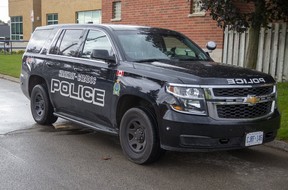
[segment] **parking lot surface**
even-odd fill
[[[0,79],[0,185],[0,189],[98,189],[227,189],[287,189],[288,179],[288,153],[265,146],[260,146],[242,150],[201,153],[187,153],[167,152],[162,159],[153,164],[143,166],[134,164],[127,160],[122,153],[118,138],[100,133],[88,128],[60,119],[52,126],[40,126],[34,122],[30,113],[29,100],[22,94],[19,84],[6,80]]]

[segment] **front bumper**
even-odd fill
[[[264,135],[263,140],[263,144],[274,140],[277,134],[277,131],[280,126],[280,114],[276,110],[273,114],[266,118],[250,121],[229,120],[223,121],[216,120],[206,116],[196,116],[178,113],[169,109],[164,116],[160,128],[160,135],[161,147],[166,150],[191,152],[192,151],[207,151],[224,150],[245,148],[245,137],[247,133],[259,131],[263,131]]]

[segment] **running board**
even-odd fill
[[[92,128],[98,131],[114,135],[118,135],[118,131],[117,130],[113,130],[107,127],[106,127],[103,125],[95,123],[91,124],[93,123],[90,124],[80,121],[81,120],[79,117],[79,120],[71,118],[70,116],[69,118],[69,114],[66,114],[62,112],[54,112],[53,114],[58,117],[60,117],[67,120],[74,122],[78,124],[83,125],[87,127]]]

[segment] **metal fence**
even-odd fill
[[[21,50],[25,50],[28,43],[28,41],[22,40],[0,40],[0,52],[1,50],[5,53],[3,54],[8,54],[13,52],[14,51]]]
[[[288,81],[288,27],[287,23],[275,23],[270,25],[272,29],[266,29],[262,28],[259,37],[259,45],[257,66],[256,70],[271,74],[279,82],[284,81]],[[223,51],[222,62],[243,67],[244,63],[246,50],[248,43],[248,32],[244,33],[238,33],[234,31],[230,31],[229,32],[227,28],[224,33],[224,47]]]

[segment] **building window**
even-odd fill
[[[190,15],[188,16],[205,16],[205,10],[202,10],[202,1],[200,0],[191,0],[190,3]]]
[[[113,2],[112,7],[113,5],[112,9],[113,7],[112,14],[112,21],[122,20],[121,19],[121,1],[115,1],[117,2]]]
[[[76,15],[76,23],[83,24],[91,23],[92,24],[100,24],[102,19],[101,18],[101,10],[97,10],[93,11],[85,11],[77,12]]]
[[[22,40],[23,38],[23,20],[22,16],[14,16],[16,17],[11,17],[11,39],[14,40]]]
[[[58,24],[58,14],[56,13],[54,14],[47,14],[47,25]]]

